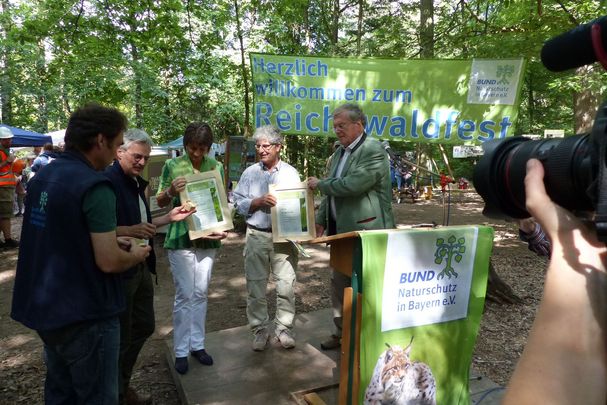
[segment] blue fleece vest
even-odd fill
[[[152,217],[145,193],[148,182],[139,176],[137,176],[137,181],[131,177],[125,174],[118,161],[116,161],[105,170],[104,174],[112,183],[115,189],[116,197],[116,210],[117,226],[130,226],[138,224],[142,222],[139,204],[139,196],[144,201],[146,212],[145,222],[152,223]],[[156,274],[156,258],[153,246],[153,239],[149,239],[152,250],[146,260],[147,268],[152,274]],[[137,266],[122,274],[125,279],[133,276]]]
[[[47,331],[84,321],[101,319],[117,315],[125,309],[124,293],[120,275],[104,273],[96,266],[90,234],[82,208],[84,196],[93,186],[103,182],[111,185],[108,179],[92,167],[81,154],[74,152],[65,152],[53,162],[52,170],[41,170],[29,183],[14,287],[11,317],[32,329],[39,331]]]

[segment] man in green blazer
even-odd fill
[[[392,191],[388,156],[380,142],[368,136],[365,132],[366,118],[361,108],[355,104],[343,104],[333,112],[333,127],[340,144],[330,159],[328,177],[321,180],[314,177],[308,178],[308,186],[313,190],[318,189],[324,195],[316,217],[316,237],[322,236],[325,231],[330,235],[352,231],[379,229],[389,229],[395,227],[391,204]],[[320,344],[324,350],[334,349],[340,346],[342,319],[343,290],[350,285],[350,278],[333,270],[332,279],[332,300],[335,327],[332,336]]]

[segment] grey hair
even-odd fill
[[[278,144],[283,145],[283,138],[279,129],[271,125],[265,125],[267,126],[262,126],[256,129],[252,139],[256,142],[262,139],[266,139],[272,144]]]
[[[346,113],[348,117],[352,122],[361,121],[364,128],[367,123],[366,117],[359,105],[352,103],[346,103],[336,108],[333,113],[333,117],[339,114]]]
[[[128,129],[125,133],[123,138],[124,142],[120,149],[127,150],[133,143],[144,144],[150,147],[153,147],[153,142],[147,133],[143,130],[135,128],[131,128],[133,129]]]

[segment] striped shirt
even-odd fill
[[[164,247],[167,249],[187,249],[193,247],[207,249],[220,247],[221,243],[216,241],[201,239],[189,240],[187,221],[178,221],[170,224],[165,238]],[[166,161],[163,167],[160,179],[160,184],[158,189],[157,196],[163,193],[171,186],[172,182],[175,178],[194,173],[194,169],[187,154]],[[223,180],[223,169],[221,163],[209,157],[205,157],[201,163],[200,172],[204,172],[212,170],[218,170]],[[181,205],[180,196],[175,196],[172,200],[172,207]]]

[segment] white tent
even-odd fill
[[[45,134],[51,136],[53,145],[57,145],[61,142],[64,142],[65,131],[67,131],[64,129],[56,131]]]

